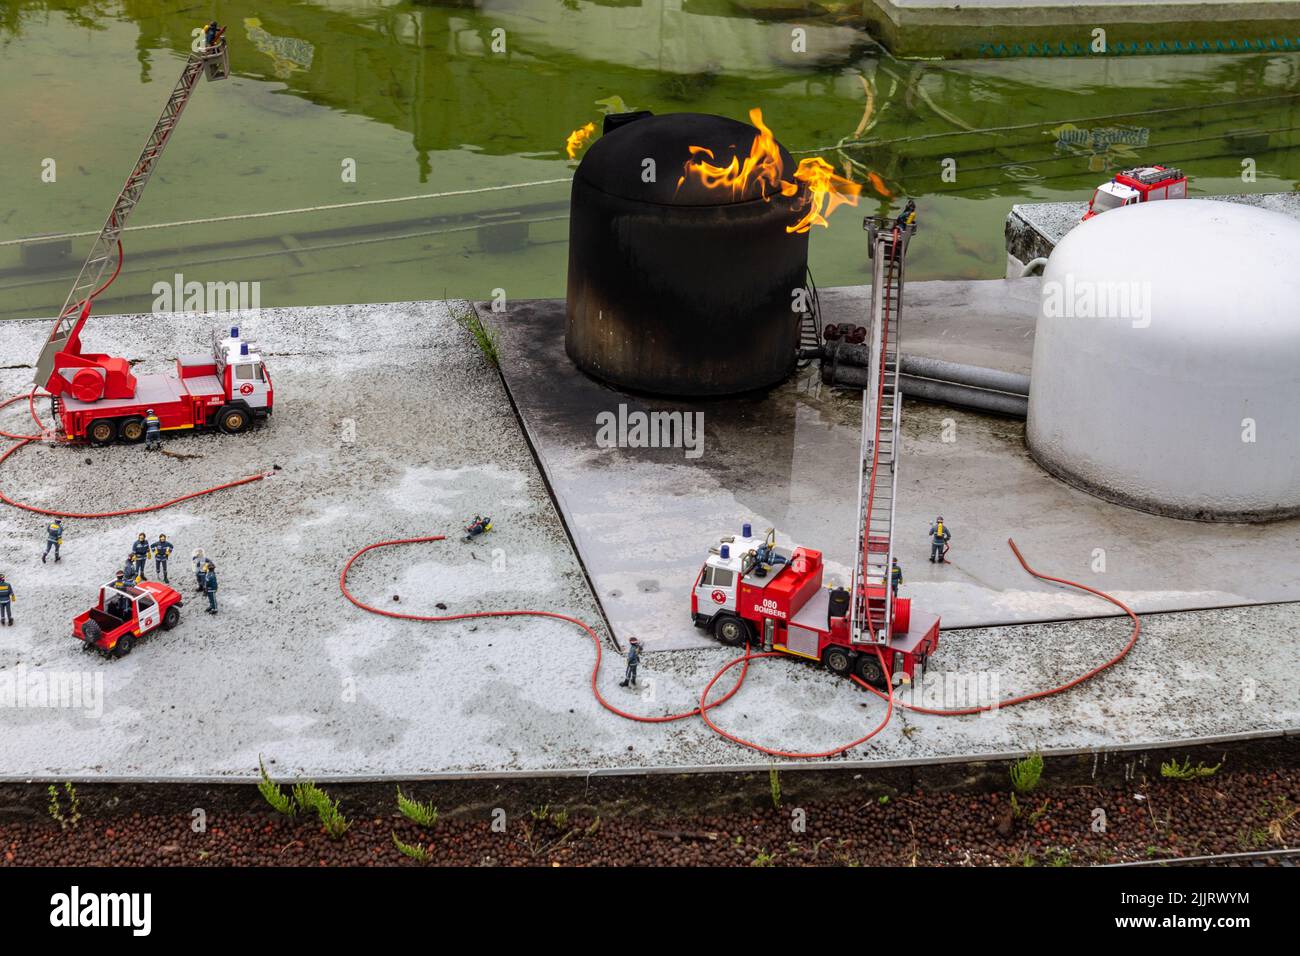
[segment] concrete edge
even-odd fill
[[[474,781],[512,781],[553,779],[647,777],[681,775],[748,774],[776,768],[782,771],[886,770],[995,763],[1023,758],[1029,751],[1016,750],[911,759],[816,761],[739,764],[621,767],[615,768],[562,768],[533,771],[475,771],[425,774],[341,774],[319,775],[310,778],[320,784],[382,784],[406,782],[423,783]],[[1039,750],[1045,759],[1085,755],[1134,754],[1268,740],[1284,740],[1300,736],[1300,725],[1211,736]],[[138,777],[114,775],[102,776],[28,776],[0,774],[0,785],[39,785],[51,783],[161,785],[221,785],[244,786],[259,783],[259,775]],[[291,783],[304,778],[274,774],[270,778],[277,783]]]

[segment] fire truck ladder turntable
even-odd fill
[[[100,284],[112,261],[116,259],[115,270],[121,267],[121,236],[129,216],[136,206],[201,76],[206,74],[209,81],[225,79],[229,76],[228,46],[222,37],[212,46],[189,54],[180,76],[130,175],[125,182],[102,230],[96,238],[37,361],[35,382],[38,387],[48,387],[55,370],[56,356],[63,351],[80,352],[79,334],[88,317],[94,297],[108,285]]]
[[[873,268],[870,338],[872,360],[863,400],[857,548],[854,570],[851,634],[854,644],[887,646],[892,635],[893,599],[890,577],[893,554],[893,532],[898,477],[900,392],[899,387],[899,322],[901,314],[904,257],[916,224],[899,225],[887,217],[865,219]],[[873,599],[869,590],[884,596]]]

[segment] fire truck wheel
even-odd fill
[[[102,419],[92,422],[87,431],[88,436],[93,443],[101,445],[108,444],[114,441],[117,436],[117,425],[112,419]]]
[[[122,420],[118,433],[121,441],[125,443],[139,443],[144,437],[145,430],[142,418],[135,416]]]
[[[244,409],[233,406],[228,406],[221,409],[216,415],[216,423],[220,430],[228,434],[236,434],[244,431],[249,427],[250,416]]]
[[[177,626],[180,621],[180,611],[178,607],[172,606],[166,612],[161,623],[162,630],[170,630]]]
[[[823,666],[828,670],[842,677],[850,672],[852,665],[852,660],[847,650],[837,646],[831,646],[826,649],[822,657]]]
[[[856,669],[858,676],[865,682],[875,687],[883,689],[886,685],[880,662],[874,653],[864,653],[858,657]]]
[[[714,620],[713,633],[716,639],[721,643],[728,646],[739,646],[744,644],[750,637],[749,629],[745,622],[734,616],[728,614],[719,616]]]
[[[127,656],[133,648],[134,644],[134,637],[128,633],[119,638],[114,647],[114,657],[121,658]]]

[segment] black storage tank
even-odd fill
[[[795,290],[805,287],[808,234],[786,232],[800,217],[805,190],[788,197],[755,181],[736,196],[728,189],[706,188],[695,176],[678,186],[693,145],[713,150],[712,163],[725,167],[735,155],[743,164],[759,131],[748,124],[712,115],[681,113],[639,118],[614,127],[590,147],[575,174],[572,186],[567,304],[566,351],[575,364],[590,375],[628,389],[666,395],[703,396],[736,393],[772,385],[786,378],[795,367],[800,315],[792,310]],[[795,163],[778,143],[783,179],[792,183]]]

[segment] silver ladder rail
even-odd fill
[[[131,173],[124,184],[67,297],[36,363],[36,385],[43,387],[50,382],[57,354],[65,349],[84,321],[88,305],[117,254],[117,247],[128,218],[136,206],[201,76],[206,74],[210,81],[224,79],[229,75],[228,48],[224,38],[214,47],[189,54],[180,76]]]
[[[899,227],[888,219],[868,220],[863,225],[869,230],[873,273],[870,339],[873,361],[869,368],[868,385],[864,392],[857,533],[851,625],[852,641],[863,644],[887,644],[891,636],[893,598],[889,580],[893,556],[893,528],[896,514],[901,402],[899,387],[900,318],[903,277],[903,260],[914,225]],[[883,614],[873,614],[868,596],[868,586],[883,588]]]

